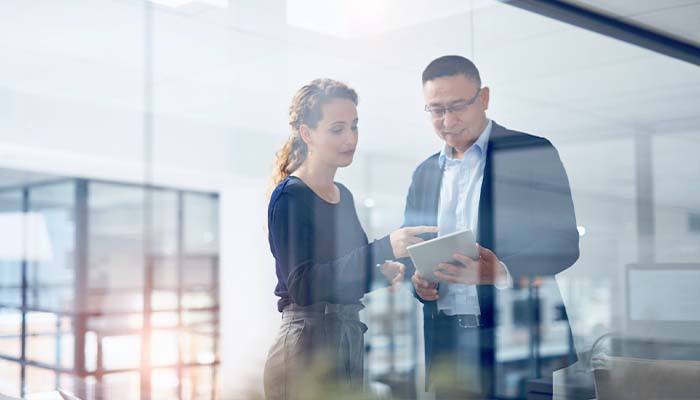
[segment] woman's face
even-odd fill
[[[314,129],[307,128],[302,130],[302,136],[308,146],[309,154],[308,158],[321,163],[330,167],[345,167],[351,164],[358,141],[358,122],[357,109],[355,103],[348,99],[335,99],[322,106],[322,118]]]

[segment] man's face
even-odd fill
[[[445,111],[442,116],[430,116],[432,124],[438,136],[449,145],[462,154],[477,140],[487,123],[485,112],[488,108],[489,96],[489,89],[485,87],[480,89],[476,82],[462,74],[440,77],[427,82],[422,86],[426,105],[432,109],[443,110],[450,107],[455,107],[459,108],[474,98],[478,91],[480,92],[473,103],[467,107],[457,111]]]

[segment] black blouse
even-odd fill
[[[280,297],[278,308],[281,312],[287,304],[293,303],[303,306],[319,302],[346,304],[359,303],[361,297],[369,291],[376,265],[394,257],[388,235],[370,244],[357,216],[352,195],[346,187],[336,182],[340,192],[340,200],[337,204],[329,203],[318,196],[299,178],[291,176],[281,182],[272,193],[268,209],[269,244],[276,261],[276,272],[278,279],[275,294]]]

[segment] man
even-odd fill
[[[412,278],[417,298],[423,303],[427,378],[434,388],[438,398],[464,398],[471,394],[481,398],[494,394],[495,324],[494,291],[511,287],[513,281],[521,282],[538,277],[551,277],[572,265],[579,258],[578,235],[568,179],[557,152],[550,142],[543,138],[507,129],[486,117],[490,94],[488,87],[482,87],[479,72],[472,62],[462,56],[445,56],[432,61],[423,72],[423,93],[434,130],[444,143],[443,149],[422,162],[414,172],[406,203],[404,226],[438,225],[439,236],[468,228],[476,233],[480,256],[477,261],[456,253],[454,263],[437,265],[438,283],[429,282],[416,273]]]

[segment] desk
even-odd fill
[[[552,377],[534,379],[527,382],[526,390],[528,400],[584,400],[595,399],[596,395],[592,374],[586,373],[567,374],[563,371],[564,374],[563,385],[556,387],[558,397],[553,399],[553,393],[554,387]]]

